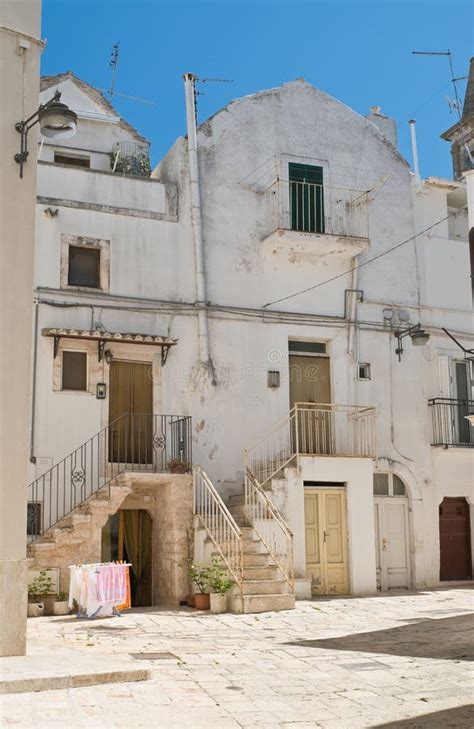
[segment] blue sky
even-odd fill
[[[224,0],[43,0],[43,35],[48,41],[42,62],[42,73],[48,75],[70,70],[90,84],[107,90],[111,79],[109,64],[112,43],[120,41],[120,54],[115,90],[156,102],[153,106],[115,97],[114,103],[119,112],[152,142],[153,163],[159,160],[179,135],[184,133],[185,119],[182,74],[188,70],[202,77],[233,79],[231,84],[204,83],[199,101],[199,116],[201,121],[226,104],[229,100],[303,76],[306,80],[365,115],[372,104],[381,106],[383,112],[397,119],[401,153],[411,161],[408,122],[413,116],[417,121],[419,156],[422,175],[452,176],[449,145],[438,138],[439,134],[457,121],[444,96],[453,97],[447,58],[412,56],[412,50],[452,50],[456,76],[466,76],[473,49],[474,4],[468,0]],[[458,88],[463,99],[466,84],[462,80]]]

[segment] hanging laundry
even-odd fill
[[[78,617],[103,617],[118,614],[119,606],[123,609],[130,606],[129,569],[130,565],[125,563],[99,563],[97,564],[90,564],[70,566],[70,576],[69,607],[72,608],[75,600],[78,606]]]

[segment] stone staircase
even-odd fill
[[[60,569],[61,580],[60,589],[66,593],[69,588],[69,566],[73,564],[101,562],[101,537],[102,529],[110,516],[117,512],[124,500],[133,491],[128,480],[123,475],[118,477],[83,501],[70,514],[66,515],[27,546],[27,556],[30,569],[44,569],[55,567]]]

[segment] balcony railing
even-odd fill
[[[277,180],[266,190],[267,202],[267,222],[266,237],[278,230],[292,231],[368,239],[368,213],[367,196],[364,191],[334,187],[307,182],[287,180]]]
[[[284,467],[301,456],[343,456],[376,458],[376,431],[375,408],[371,407],[332,404],[296,403],[289,413],[260,441],[253,448],[246,450],[246,464],[262,486]]]
[[[192,419],[188,416],[152,414],[135,414],[125,413],[108,425],[39,477],[28,486],[28,513],[27,534],[33,540],[52,527],[61,519],[70,513],[93,494],[113,481],[116,477],[125,472],[185,472],[192,469]]]
[[[433,398],[428,401],[432,417],[432,428],[433,432],[432,443],[433,446],[454,447],[474,447],[474,428],[465,417],[474,413],[474,400],[467,400],[444,398]]]

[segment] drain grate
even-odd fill
[[[139,653],[130,653],[129,655],[135,659],[142,660],[180,660],[179,657],[170,652],[143,652]]]

